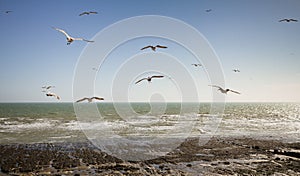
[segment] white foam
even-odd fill
[[[223,119],[221,124],[216,134],[222,136],[239,136],[260,137],[271,137],[274,139],[280,139],[284,138],[287,140],[293,140],[299,137],[300,126],[300,120],[295,121],[290,119],[276,118],[268,117],[270,118],[254,118],[250,119],[246,118],[230,119],[227,118]],[[294,135],[288,135],[292,133]]]
[[[53,124],[52,124],[48,121],[39,122],[29,123],[17,123],[13,121],[13,122],[5,124],[6,125],[0,125],[0,129],[1,128],[11,131],[19,131],[31,129],[42,129],[51,128],[55,125]]]
[[[59,126],[56,127],[58,128],[66,130],[81,130],[81,129],[77,121],[75,120],[71,120],[71,121],[63,123],[64,124],[60,124]]]
[[[10,119],[8,118],[0,118],[0,121],[4,121]]]
[[[67,139],[73,137],[70,135],[66,136],[55,136],[49,138],[56,139]]]

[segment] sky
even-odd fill
[[[205,64],[201,67],[194,67],[190,64],[200,62],[188,49],[174,41],[158,37],[141,37],[129,40],[117,46],[107,56],[102,64],[89,67],[86,72],[93,72],[94,85],[90,87],[91,91],[85,91],[84,81],[80,90],[74,95],[74,78],[79,67],[81,57],[89,47],[95,47],[99,44],[109,42],[97,40],[97,36],[104,30],[122,20],[145,15],[155,15],[169,17],[180,21],[194,28],[204,37],[215,53],[220,64],[224,79],[225,87],[241,92],[240,95],[229,92],[226,96],[226,101],[231,102],[300,102],[300,22],[278,22],[284,18],[292,18],[300,20],[300,0],[192,0],[188,1],[178,0],[154,0],[150,1],[142,0],[76,0],[50,1],[26,0],[22,1],[12,0],[0,0],[0,21],[1,25],[0,58],[0,79],[1,85],[0,102],[59,102],[54,98],[45,96],[40,87],[47,85],[55,85],[51,91],[61,96],[61,102],[71,102],[82,96],[103,96],[107,102],[116,101],[181,101],[183,97],[187,97],[185,101],[199,101],[204,102],[212,100],[212,93],[219,93],[216,88],[208,87],[212,83]],[[72,36],[95,40],[94,44],[81,41],[75,41],[70,45],[66,45],[66,39],[62,33],[55,31],[52,27],[64,29]],[[139,79],[156,74],[163,74],[165,78],[152,80],[152,83],[142,82],[138,84],[133,83]],[[149,50],[141,51],[140,48],[149,45],[163,44],[169,47],[155,52]],[[79,16],[83,11],[97,11],[98,14]],[[120,34],[133,30],[129,27],[124,31],[119,30]],[[99,53],[92,56],[96,59],[102,54],[99,47]],[[181,33],[181,37],[189,37],[189,34]],[[107,36],[112,42],[115,36]],[[236,73],[232,69],[238,69],[242,72]],[[157,64],[161,69],[153,69]],[[169,28],[171,32],[179,29]],[[153,29],[158,27],[153,24]],[[210,13],[205,11],[211,9]],[[13,12],[4,13],[9,10]],[[138,30],[138,26],[133,29]],[[188,39],[193,42],[193,38]]]

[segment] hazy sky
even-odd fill
[[[195,1],[163,0],[142,1],[138,0],[83,0],[79,1],[67,0],[60,1],[56,0],[47,1],[29,0],[20,1],[14,0],[0,0],[0,21],[1,25],[0,42],[0,79],[1,85],[0,102],[57,102],[54,98],[46,97],[41,91],[42,85],[53,85],[57,86],[52,91],[60,95],[63,102],[73,101],[72,94],[73,78],[78,60],[87,45],[92,45],[97,42],[88,44],[81,41],[75,42],[68,46],[64,36],[50,27],[56,27],[64,29],[73,36],[93,39],[98,32],[119,21],[127,18],[144,15],[162,15],[180,20],[190,25],[202,33],[214,50],[218,57],[223,70],[226,88],[230,88],[241,92],[241,95],[229,93],[226,97],[226,101],[259,102],[265,102],[300,101],[300,22],[277,22],[283,18],[292,18],[300,20],[300,0],[193,0]],[[194,96],[195,92],[180,92],[186,88],[196,86],[199,101],[211,101],[211,93],[216,90],[209,87],[210,81],[206,73],[205,66],[197,69],[190,64],[198,61],[184,48],[176,43],[164,39],[152,37],[145,37],[129,41],[117,47],[107,58],[99,70],[95,80],[94,95],[102,96],[107,101],[125,101],[119,93],[126,89],[129,101],[179,101],[182,94],[186,94],[190,97]],[[148,61],[162,65],[168,70],[174,66],[179,66],[174,69],[181,76],[154,80],[150,85],[146,82],[137,85],[133,84],[137,79],[150,75],[162,73],[166,70],[144,70],[135,75],[132,71]],[[159,56],[152,52],[139,50],[145,45],[158,43],[167,45],[168,49],[162,50]],[[119,75],[130,76],[131,83],[122,87],[117,84],[120,80]],[[79,16],[82,11],[98,11],[97,15]],[[240,69],[240,73],[233,73],[234,68]],[[179,80],[193,80],[193,85],[187,82]],[[93,95],[82,92],[82,96],[93,96]],[[13,11],[10,13],[4,13],[9,10]],[[210,13],[205,11],[211,9]],[[94,71],[91,67],[89,71]]]

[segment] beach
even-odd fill
[[[0,175],[300,175],[299,104],[295,103],[233,103],[227,104],[221,121],[216,130],[210,133],[210,128],[206,127],[212,117],[209,113],[207,104],[202,105],[199,111],[182,115],[184,119],[178,118],[178,104],[168,104],[163,115],[148,114],[149,104],[132,104],[136,111],[143,114],[125,121],[119,121],[120,117],[111,104],[97,104],[98,108],[104,117],[103,121],[84,122],[76,118],[72,104],[41,103],[5,104],[0,104],[1,115],[0,120]],[[103,148],[92,145],[93,137],[98,137],[98,143],[108,147],[108,143],[103,143],[97,135],[91,136],[88,132],[97,132],[110,129],[112,126],[115,133],[123,137],[142,135],[148,137],[152,135],[156,138],[163,135],[162,142],[171,137],[182,141],[178,146],[170,145],[171,150],[166,154],[149,159],[133,160],[120,160],[115,153],[109,154]],[[146,148],[144,144],[148,141],[146,140],[136,144],[130,155],[143,155],[138,150],[147,150],[151,152],[159,152],[163,145],[153,148]],[[181,124],[185,125],[192,119],[197,119],[188,137],[182,139],[181,126],[176,127],[180,130],[175,130],[171,127]],[[116,142],[119,146],[117,152],[126,150]],[[204,139],[208,135],[208,142]]]
[[[1,170],[2,174],[20,175],[300,175],[300,143],[285,143],[274,140],[257,140],[249,138],[213,138],[205,145],[199,147],[197,139],[189,138],[176,149],[165,156],[157,158],[152,160],[131,162],[121,160],[106,154],[89,143],[51,143],[29,144],[14,144],[0,145],[1,165]]]

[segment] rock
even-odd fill
[[[231,163],[227,161],[226,161],[222,163],[226,164],[224,165],[229,165]]]
[[[190,164],[185,165],[188,167],[192,167],[192,164],[188,163]]]
[[[261,148],[258,146],[252,146],[254,147],[252,148],[257,150]]]
[[[129,162],[125,162],[107,154],[89,144],[83,143],[75,144],[64,143],[62,144],[18,144],[0,145],[0,172],[12,175],[87,175],[195,175],[195,173],[202,175],[273,175],[277,173],[291,175],[300,175],[300,159],[298,159],[299,151],[294,149],[300,144],[288,144],[271,141],[267,141],[243,138],[241,139],[224,139],[212,138],[206,145],[199,146],[199,140],[188,140],[172,152],[167,155],[149,161]],[[234,141],[232,145],[230,141]]]

